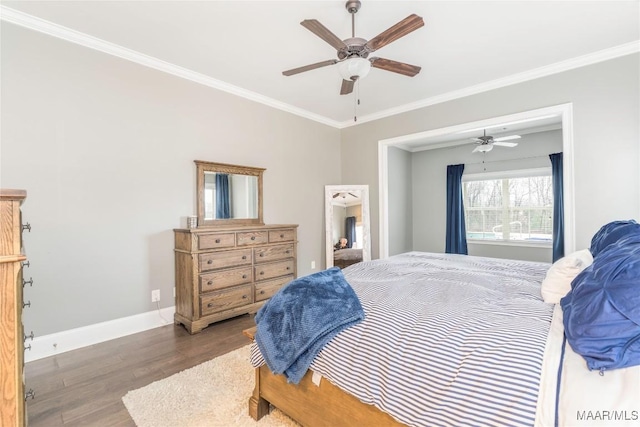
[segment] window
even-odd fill
[[[553,218],[553,188],[550,168],[463,176],[463,193],[467,240],[502,241],[551,244],[552,240]]]

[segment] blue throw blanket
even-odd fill
[[[269,368],[276,374],[284,374],[290,383],[298,384],[315,357],[330,340],[341,331],[364,320],[364,312],[358,298],[338,267],[334,267],[327,270],[297,279],[286,285],[267,302],[258,312],[255,319],[257,326],[255,340]]]

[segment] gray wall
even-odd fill
[[[173,228],[184,226],[183,218],[196,212],[195,159],[267,168],[264,177],[264,218],[266,223],[299,223],[299,275],[309,274],[312,260],[320,267],[324,262],[324,184],[340,184],[340,135],[339,130],[89,49],[2,22],[1,44],[2,86],[0,185],[4,188],[26,188],[28,195],[23,208],[24,220],[32,223],[33,231],[25,234],[24,243],[32,267],[25,273],[34,278],[34,287],[25,289],[25,298],[33,303],[24,313],[25,330],[34,330],[39,336],[154,310],[150,297],[151,289],[161,289],[161,308],[174,305],[172,294],[174,283]]]
[[[347,215],[347,211],[346,207],[338,204],[333,204],[333,232],[332,241],[334,245],[339,242],[340,238],[341,238],[346,236],[345,229],[345,219]]]
[[[390,147],[388,153],[388,165],[389,206],[388,211],[389,233],[389,255],[394,255],[414,250],[413,227],[414,212],[413,201],[412,153],[395,147]]]
[[[379,205],[378,179],[378,141],[384,139],[506,115],[569,102],[573,103],[573,122],[575,175],[576,249],[588,247],[592,235],[605,223],[612,220],[640,217],[640,78],[640,55],[635,54],[538,79],[458,99],[348,128],[342,131],[342,158],[361,158],[355,165],[342,164],[342,181],[370,185],[370,200],[372,207],[372,225],[373,257],[378,258],[379,211],[375,208]]]
[[[562,130],[555,130],[536,133],[523,134],[521,139],[517,140],[519,146],[512,148],[497,147],[485,154],[472,152],[474,143],[447,148],[421,151],[412,154],[413,226],[413,250],[432,252],[445,252],[446,204],[446,165],[465,163],[465,175],[477,173],[527,169],[551,166],[548,154],[562,151]],[[548,248],[496,245],[486,243],[474,244],[470,242],[468,246],[470,255],[548,262],[552,261],[552,249]],[[390,215],[396,205],[393,201],[395,195],[389,194]],[[400,172],[390,167],[388,175],[392,176]],[[395,237],[390,233],[390,246]]]

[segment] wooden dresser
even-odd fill
[[[21,426],[26,425],[26,417],[23,366],[24,362],[24,336],[22,324],[23,295],[22,264],[26,259],[22,249],[22,228],[20,206],[22,202],[26,197],[26,190],[14,190],[0,189],[0,393],[0,426]]]
[[[211,323],[247,313],[254,313],[281,287],[296,277],[297,263],[297,225],[256,225],[256,226],[196,228],[192,229],[175,229],[175,252],[176,306],[175,323],[184,325],[191,334],[199,332]]]

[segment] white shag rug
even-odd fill
[[[136,390],[128,392],[122,399],[137,427],[228,427],[237,426],[266,427],[299,426],[293,420],[276,409],[256,423],[248,414],[248,400],[254,390],[255,372],[249,361],[250,346],[248,345],[229,353]]]

